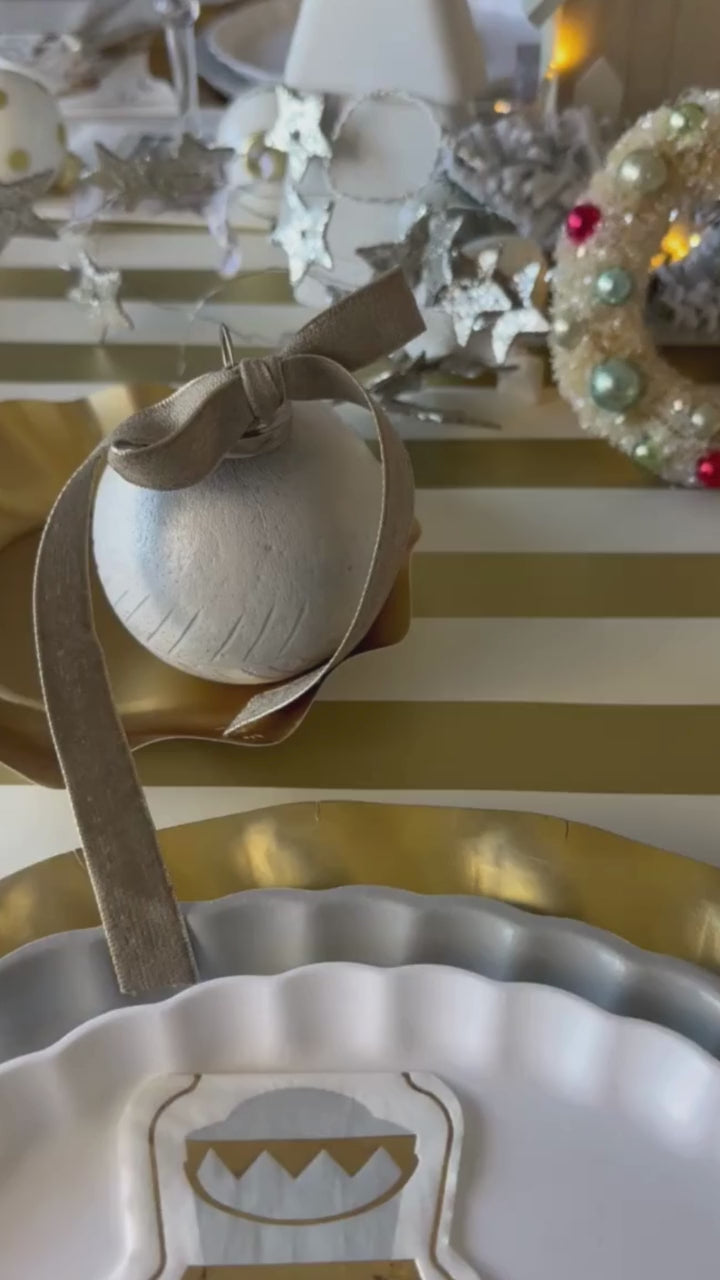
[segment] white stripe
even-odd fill
[[[42,382],[20,383],[0,381],[0,403],[19,400],[43,400],[61,403],[85,399],[112,384],[106,383],[54,383]]]
[[[697,553],[720,553],[720,507],[716,493],[666,490],[558,489],[507,489],[419,490],[416,496],[417,514],[423,529],[421,548],[426,551],[514,552]]]
[[[111,231],[102,228],[88,238],[88,251],[100,265],[127,269],[168,270],[217,270],[224,256],[224,250],[207,234],[178,230],[170,226],[150,233]],[[36,268],[62,266],[68,262],[72,251],[68,243],[61,240],[16,237],[7,244],[0,257],[0,268]],[[242,236],[241,253],[243,270],[258,270],[270,267],[286,268],[286,257],[264,234]]]
[[[155,303],[129,301],[122,304],[133,324],[133,329],[119,328],[111,330],[107,345],[164,345],[175,347],[184,343],[212,347],[218,347],[218,327],[222,321],[230,327],[238,346],[275,346],[317,313],[294,305],[221,305],[212,300],[203,306],[202,314],[192,319],[196,304],[171,302]],[[99,326],[94,316],[78,305],[62,300],[18,299],[4,302],[0,312],[0,342],[7,345],[31,341],[35,343],[92,345],[97,342]]]
[[[155,823],[161,828],[283,804],[302,802],[353,800],[391,804],[453,806],[479,809],[539,813],[598,827],[717,866],[720,862],[717,832],[720,827],[720,796],[660,796],[525,792],[381,790],[364,791],[347,789],[331,792],[315,789],[217,787],[150,787],[146,792]],[[0,860],[0,878],[43,859],[77,847],[78,839],[66,793],[19,785],[0,788],[5,824]]]
[[[491,701],[639,705],[720,704],[720,619],[487,619],[414,619],[409,637],[396,647],[356,656],[334,673],[319,695],[326,701]]]

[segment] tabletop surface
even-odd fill
[[[472,410],[493,427],[439,425],[398,417],[415,469],[422,536],[414,562],[414,619],[409,636],[399,647],[354,658],[330,679],[295,744],[259,754],[224,745],[168,744],[142,752],[141,769],[157,821],[165,825],[287,800],[347,797],[536,810],[596,824],[708,861],[720,862],[716,836],[720,811],[716,782],[720,721],[720,529],[717,494],[663,490],[603,445],[580,437],[569,411],[548,387],[533,398],[512,378],[504,389],[478,388],[472,392]],[[94,321],[64,297],[70,282],[62,243],[14,239],[0,259],[0,399],[75,399],[116,381],[172,382],[217,365],[217,323],[227,321],[242,345],[273,346],[308,317],[287,298],[281,275],[274,302],[262,302],[257,272],[283,262],[259,231],[242,236],[242,276],[213,298],[220,250],[201,227],[133,224],[111,226],[93,237],[91,252],[100,263],[123,269],[127,310],[135,326],[98,347]],[[74,844],[74,832],[66,796],[25,785],[7,771],[0,778],[0,875]]]

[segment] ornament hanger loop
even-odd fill
[[[233,343],[231,334],[227,326],[224,323],[220,325],[219,333],[223,368],[228,369],[234,367],[237,362],[235,356]]]

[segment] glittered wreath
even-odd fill
[[[576,410],[583,429],[605,439],[668,482],[720,489],[720,396],[680,376],[658,354],[645,323],[646,294],[651,261],[667,229],[687,204],[706,205],[720,196],[720,92],[695,92],[640,119],[614,146],[603,169],[594,176],[584,200],[570,211],[557,250],[551,340],[554,368],[560,392]]]

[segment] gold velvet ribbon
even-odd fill
[[[361,642],[390,592],[404,550],[412,517],[413,483],[407,455],[383,411],[374,403],[352,373],[406,343],[423,331],[423,323],[402,273],[396,270],[353,294],[308,323],[276,357],[247,359],[196,379],[156,405],[132,416],[90,455],[64,487],[47,520],[35,563],[34,609],[37,656],[49,725],[83,844],[87,866],[121,991],[138,992],[193,982],[196,974],[190,943],[158,847],[155,832],[111,692],[107,669],[94,626],[89,577],[89,537],[94,489],[101,465],[106,462],[129,482],[154,489],[180,489],[204,479],[228,456],[246,456],[276,446],[289,402],[322,399],[346,400],[369,410],[378,439],[382,469],[380,513],[371,561],[357,608],[335,653],[321,667],[256,693],[225,731],[249,743],[263,740],[255,728],[267,717],[288,716],[284,737],[298,724],[320,682]]]

